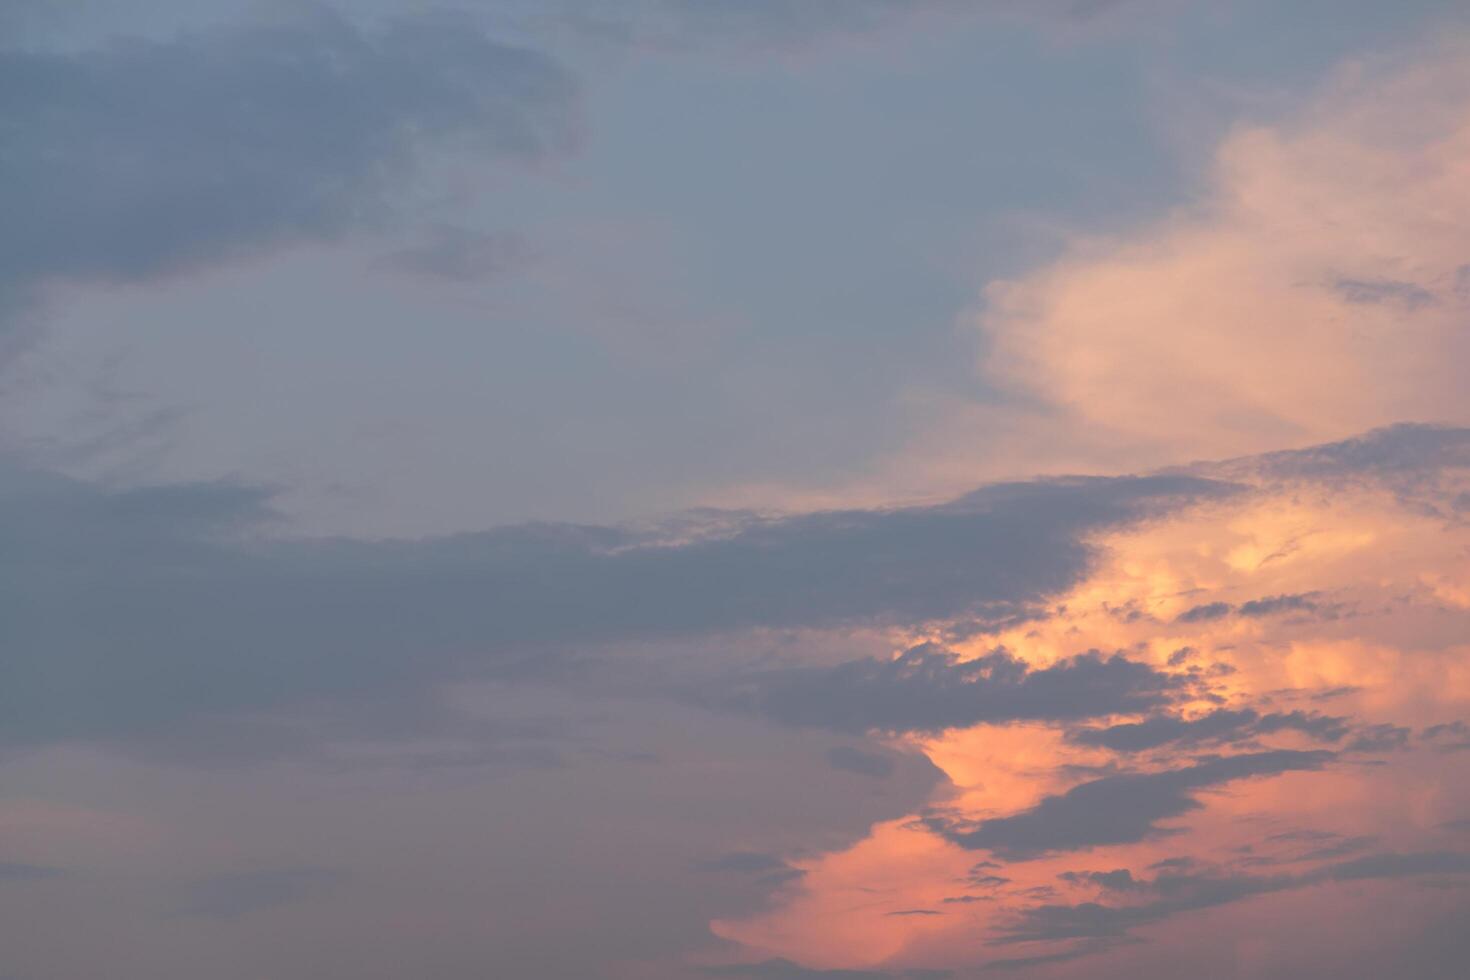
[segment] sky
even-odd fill
[[[358,0],[0,0],[0,980],[485,980],[969,980],[1012,975],[1039,980],[1450,980],[1470,957],[1470,96],[1470,10],[1455,0]]]

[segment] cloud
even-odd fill
[[[1060,879],[1076,884],[1088,884],[1107,891],[1133,891],[1143,887],[1142,883],[1135,879],[1128,869],[1117,869],[1107,872],[1088,871],[1084,872],[1065,872],[1059,875]]]
[[[1470,467],[1470,428],[1401,423],[1338,441],[1300,449],[1279,451],[1188,467],[1185,471],[1212,478],[1290,487],[1304,482],[1336,489],[1377,486],[1392,490],[1402,502],[1424,512],[1452,518],[1464,510],[1460,480]]]
[[[967,825],[940,814],[924,818],[927,827],[951,842],[966,849],[987,850],[1006,860],[1025,860],[1054,852],[1136,842],[1158,833],[1158,822],[1199,808],[1196,791],[1242,779],[1320,769],[1336,756],[1326,751],[1274,750],[1234,756],[1205,759],[1186,767],[1149,773],[1108,776],[1080,784],[1059,795],[1049,796],[1031,808],[1013,815]]]
[[[1175,618],[1177,622],[1188,623],[1207,622],[1224,618],[1234,614],[1249,618],[1258,618],[1288,612],[1317,612],[1324,608],[1311,594],[1302,593],[1270,596],[1248,601],[1237,606],[1221,601],[1197,605],[1185,611]]]
[[[1138,711],[1163,703],[1180,680],[1117,654],[1084,653],[1038,671],[1002,648],[970,661],[928,643],[911,649],[890,660],[864,659],[826,667],[788,668],[730,680],[731,690],[718,692],[710,701],[791,724],[857,733],[873,730],[898,731],[937,731],[981,723],[1037,719],[1064,720]]]
[[[426,17],[397,20],[379,29],[363,29],[321,6],[292,17],[180,35],[171,40],[119,39],[93,49],[69,51],[0,50],[0,128],[7,151],[0,158],[0,210],[7,216],[0,242],[0,296],[22,297],[35,285],[57,278],[127,282],[182,272],[278,246],[329,240],[383,223],[431,148],[463,147],[488,156],[533,160],[567,149],[575,133],[576,86],[563,68],[539,52],[493,41],[464,21]]]
[[[1250,618],[1272,615],[1284,612],[1298,611],[1315,612],[1321,607],[1312,594],[1281,594],[1248,601],[1240,605],[1237,611],[1240,615]]]
[[[1220,619],[1229,615],[1233,608],[1230,604],[1223,602],[1213,602],[1192,607],[1179,615],[1177,621],[1186,623],[1205,622]]]
[[[1388,723],[1381,723],[1363,727],[1348,744],[1347,749],[1372,753],[1408,749],[1411,732],[1409,728]]]
[[[0,465],[0,626],[6,683],[0,691],[0,744],[23,745],[70,739],[177,738],[195,721],[256,716],[291,704],[411,702],[435,685],[509,669],[572,648],[753,629],[920,622],[998,605],[1026,607],[1070,586],[1091,567],[1090,533],[1234,491],[1229,485],[1187,477],[1062,481],[996,486],[940,506],[767,517],[737,516],[703,532],[682,526],[674,537],[610,526],[532,525],[415,541],[282,540],[269,538],[270,494],[225,482],[115,491],[50,474]],[[1084,716],[1094,696],[1113,706],[1148,707],[1164,683],[1147,668],[1114,658],[1089,657],[1034,674],[1004,656],[964,667],[937,655],[915,658],[911,670],[858,663],[842,670],[849,697],[911,693],[920,700],[840,723],[938,725],[979,712]],[[802,711],[801,674],[772,678],[774,710]],[[1009,709],[986,685],[954,686],[977,678],[993,673],[992,686],[1022,699]],[[854,707],[815,701],[813,723]],[[925,699],[942,714],[921,718]]]
[[[1427,726],[1421,733],[1420,737],[1441,752],[1452,752],[1470,750],[1470,724],[1460,721]]]
[[[1189,720],[1177,716],[1157,715],[1140,722],[1120,724],[1101,728],[1080,728],[1069,733],[1068,738],[1077,744],[1106,748],[1116,751],[1143,751],[1171,744],[1194,745],[1204,743],[1238,741],[1286,730],[1298,731],[1324,742],[1338,741],[1349,732],[1347,718],[1299,711],[1262,714],[1252,709],[1218,709]]]
[[[1023,910],[999,941],[1003,944],[1058,940],[1122,938],[1138,926],[1159,922],[1181,912],[1213,907],[1260,895],[1329,882],[1387,879],[1470,872],[1470,855],[1454,852],[1382,853],[1294,875],[1255,876],[1188,872],[1167,874],[1137,883],[1139,888],[1151,892],[1152,900],[1139,904],[1111,906],[1092,901],[1073,905],[1047,904]]]
[[[1076,239],[1063,258],[1021,279],[991,283],[975,323],[987,340],[986,377],[1042,410],[1013,409],[1029,444],[1105,465],[1127,457],[1137,467],[1193,454],[1226,455],[1330,439],[1411,418],[1464,424],[1470,417],[1470,397],[1458,367],[1470,359],[1470,294],[1463,287],[1470,250],[1470,188],[1462,174],[1470,145],[1470,66],[1466,38],[1449,34],[1428,45],[1353,61],[1290,117],[1269,124],[1239,125],[1218,146],[1205,193],[1159,222],[1114,238]]]
[[[1361,279],[1339,279],[1333,285],[1342,297],[1350,303],[1378,304],[1395,302],[1411,312],[1436,302],[1435,294],[1415,283],[1382,279],[1365,280]]]

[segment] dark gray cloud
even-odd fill
[[[1210,621],[1226,617],[1232,612],[1232,606],[1227,603],[1218,601],[1207,604],[1197,605],[1183,612],[1177,617],[1175,621],[1189,623]]]
[[[1247,601],[1239,606],[1237,610],[1238,614],[1247,617],[1257,617],[1297,611],[1314,612],[1321,608],[1315,597],[1316,593],[1303,593],[1301,594],[1284,594]]]
[[[465,21],[423,17],[365,30],[317,5],[284,19],[181,35],[170,41],[123,39],[83,51],[0,50],[0,212],[6,216],[0,239],[0,290],[21,296],[27,285],[55,277],[130,281],[185,270],[273,246],[331,239],[383,221],[429,147],[458,146],[501,157],[537,158],[567,147],[575,131],[575,86],[567,73],[542,53],[493,41]]]
[[[708,698],[713,703],[768,717],[783,723],[857,733],[870,730],[933,731],[982,723],[1033,719],[1066,720],[1140,711],[1164,703],[1181,679],[1120,656],[1088,652],[1037,671],[1002,648],[968,662],[939,647],[925,643],[889,660],[864,659],[831,666],[792,668],[768,671],[730,681],[730,688]]]
[[[1187,471],[1220,479],[1292,483],[1304,481],[1330,486],[1380,485],[1395,491],[1403,502],[1431,515],[1452,516],[1463,511],[1458,499],[1464,491],[1444,478],[1448,472],[1470,468],[1470,428],[1402,423],[1337,442],[1190,467]]]
[[[1250,618],[1256,618],[1290,612],[1317,613],[1334,611],[1317,601],[1315,592],[1270,596],[1248,601],[1237,606],[1221,601],[1197,605],[1176,616],[1176,622],[1191,623],[1218,620],[1234,614]]]
[[[1462,721],[1427,726],[1420,734],[1421,739],[1441,752],[1454,752],[1470,750],[1470,725]]]
[[[1412,312],[1435,303],[1437,299],[1432,292],[1415,283],[1388,279],[1361,279],[1341,278],[1332,283],[1334,291],[1348,302],[1358,304],[1394,304]]]
[[[1347,746],[1350,750],[1374,753],[1407,749],[1412,732],[1409,728],[1386,723],[1367,725],[1359,729]]]
[[[1470,495],[1463,490],[1465,473],[1470,472],[1470,428],[1402,422],[1338,442],[1217,462],[1191,465],[1180,472],[1257,484],[1270,493],[1310,487],[1317,491],[1385,490],[1393,494],[1401,507],[1429,518],[1458,524],[1470,513]],[[1330,602],[1311,612],[1317,618],[1334,618],[1348,610]],[[1286,542],[1283,551],[1266,559],[1271,560],[1296,548],[1295,542]]]
[[[1297,874],[1261,876],[1186,872],[1163,874],[1152,880],[1138,880],[1137,887],[1150,893],[1151,900],[1137,904],[1113,905],[1091,902],[1070,905],[1048,904],[1024,910],[999,940],[1001,944],[1082,939],[1119,939],[1136,927],[1161,921],[1179,913],[1227,904],[1258,895],[1324,883],[1470,873],[1470,855],[1457,852],[1422,852],[1402,854],[1382,853]]]
[[[224,483],[114,491],[48,474],[0,465],[0,666],[0,744],[158,736],[181,732],[190,720],[264,712],[289,704],[414,697],[432,685],[486,674],[560,650],[625,640],[691,636],[751,628],[911,622],[961,615],[974,606],[1028,605],[1071,586],[1090,566],[1089,532],[1233,491],[1230,486],[1186,477],[1055,481],[990,487],[946,506],[820,513],[784,518],[733,517],[703,536],[681,527],[679,539],[606,526],[528,525],[435,539],[379,542],[268,539],[270,494]],[[907,668],[859,663],[840,670],[850,697],[919,697],[918,702],[879,704],[864,718],[861,704],[810,701],[800,689],[805,675],[775,676],[789,691],[772,690],[774,710],[852,729],[886,724],[939,726],[983,713],[1081,718],[1101,710],[1135,710],[1155,704],[1166,682],[1147,668],[1115,658],[1087,657],[1036,673],[1002,656],[964,668],[939,655],[923,655]],[[981,671],[992,675],[996,693],[974,703]],[[1000,693],[1021,699],[1008,708]]]
[[[1005,860],[1023,860],[1058,851],[1080,850],[1096,846],[1137,842],[1159,832],[1158,822],[1199,808],[1196,791],[1241,779],[1322,768],[1335,757],[1332,752],[1275,750],[1227,757],[1208,758],[1182,768],[1150,773],[1114,775],[1082,783],[1061,794],[1047,797],[1033,807],[1017,814],[968,824],[938,813],[924,818],[927,827],[963,848],[989,851]]]
[[[1145,887],[1143,883],[1133,877],[1129,869],[1117,869],[1106,872],[1088,871],[1084,872],[1064,872],[1057,877],[1074,884],[1090,885],[1108,891],[1133,891]]]
[[[1298,731],[1324,742],[1333,742],[1345,737],[1350,729],[1348,718],[1301,711],[1262,714],[1252,709],[1219,709],[1189,720],[1173,715],[1159,715],[1134,723],[1126,723],[1100,728],[1080,728],[1069,733],[1068,739],[1078,744],[1130,752],[1148,750],[1171,744],[1192,745],[1243,740],[1287,730]]]

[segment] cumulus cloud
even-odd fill
[[[1218,148],[1208,192],[1164,220],[1122,237],[1077,241],[1065,258],[1024,278],[991,284],[977,325],[987,338],[987,377],[1048,407],[1022,424],[1034,444],[1042,431],[1089,459],[1164,460],[1189,455],[1249,452],[1332,438],[1409,418],[1462,423],[1470,418],[1470,400],[1459,366],[1470,360],[1470,294],[1464,287],[1470,259],[1470,185],[1463,176],[1470,154],[1470,59],[1464,39],[1451,37],[1430,47],[1351,63],[1290,119],[1236,127]]]

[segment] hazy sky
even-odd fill
[[[1432,0],[359,0],[0,0],[0,977],[4,980],[366,980],[1070,978],[1459,978],[1470,952],[1470,165],[1470,8]]]

